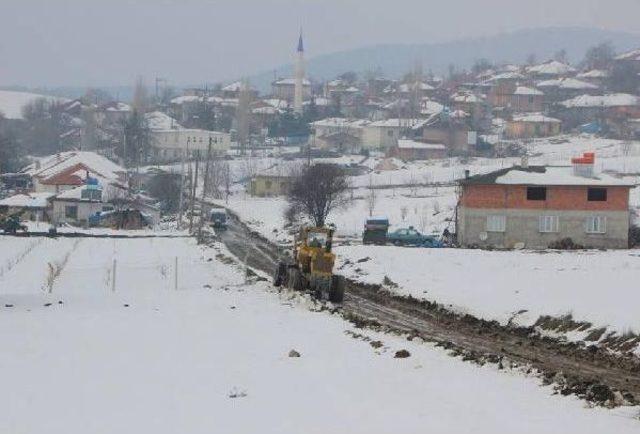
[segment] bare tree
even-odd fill
[[[142,76],[139,76],[136,81],[134,89],[133,102],[133,108],[139,112],[144,113],[147,111],[149,100],[148,92]]]
[[[583,61],[583,66],[588,69],[606,69],[612,63],[615,53],[615,51],[611,43],[607,41],[594,46],[590,47],[585,54],[585,57]]]
[[[325,225],[326,219],[331,212],[344,206],[349,202],[347,192],[349,187],[346,175],[343,169],[336,165],[320,163],[304,167],[299,175],[295,177],[288,195],[288,200],[290,208],[290,212],[296,215],[303,215],[311,219],[316,226],[320,227]]]

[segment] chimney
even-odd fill
[[[469,179],[470,177],[470,171],[469,169],[465,169],[464,173],[465,177],[465,179]]]
[[[529,166],[528,156],[526,154],[521,157],[521,168],[527,169]]]
[[[592,152],[583,153],[582,157],[571,158],[571,162],[573,166],[573,171],[574,175],[578,176],[587,177],[594,177],[594,172],[595,154]]]

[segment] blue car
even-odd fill
[[[387,241],[397,246],[414,246],[436,248],[443,247],[442,243],[437,237],[422,234],[412,227],[406,228],[398,229],[388,234]]]

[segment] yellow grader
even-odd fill
[[[296,291],[310,290],[319,300],[328,300],[335,303],[341,303],[344,297],[345,281],[344,277],[332,274],[336,256],[332,251],[332,245],[334,230],[326,227],[303,227],[296,238],[293,250],[293,257],[291,262],[279,262],[274,277],[274,285],[287,287]]]

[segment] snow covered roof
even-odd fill
[[[530,185],[549,186],[553,185],[570,186],[622,186],[633,187],[635,183],[603,173],[596,174],[592,177],[586,177],[575,174],[573,166],[531,166],[527,167],[515,166],[514,167],[503,169],[486,174],[478,175],[459,181],[463,184],[492,185],[492,184],[513,185]]]
[[[316,127],[338,127],[361,128],[371,122],[363,119],[357,119],[339,118],[336,117],[332,118],[328,118],[316,121],[310,124]]]
[[[0,200],[0,206],[12,207],[19,208],[46,208],[48,204],[48,199],[54,196],[54,193],[45,192],[43,193],[36,193],[20,194],[16,195]]]
[[[545,94],[541,91],[534,88],[523,86],[517,86],[513,94],[516,95],[543,95]]]
[[[125,169],[106,158],[94,152],[80,151],[69,151],[42,158],[36,162],[25,168],[22,172],[46,181],[47,180],[68,170],[80,165],[86,167],[95,174],[109,180],[117,180],[120,173],[124,173]]]
[[[640,61],[640,49],[636,49],[621,54],[615,57],[616,60],[625,60]]]
[[[581,108],[594,107],[615,107],[636,106],[640,105],[640,97],[631,94],[617,93],[619,94],[595,95],[581,95],[563,102],[561,104],[568,108],[576,108],[583,107]]]
[[[149,129],[154,130],[182,129],[183,127],[178,124],[177,120],[162,112],[158,111],[153,111],[155,112],[146,113],[145,116]]]
[[[295,85],[295,78],[285,78],[277,80],[272,84],[277,85]],[[312,84],[311,83],[307,78],[303,79],[303,86],[309,86]]]
[[[560,120],[552,117],[546,116],[540,113],[526,113],[513,116],[513,121],[518,122],[546,123],[561,123]]]
[[[328,98],[322,97],[316,97],[314,100],[314,102],[316,106],[328,106],[330,105],[330,101]],[[311,100],[310,100],[303,102],[303,105],[309,105],[311,104]]]
[[[477,103],[483,101],[484,97],[480,95],[470,92],[458,92],[451,96],[451,101],[458,103]]]
[[[182,96],[176,97],[171,100],[171,103],[179,105],[184,103],[187,102],[192,102],[201,101],[202,97],[194,95],[184,95]]]
[[[222,86],[222,91],[233,92],[239,92],[242,88],[242,83],[241,81],[238,81],[231,83],[223,87]]]
[[[274,98],[268,98],[270,99],[265,99],[262,101],[276,108],[281,109],[285,109],[289,107],[289,103],[287,100]]]
[[[539,82],[537,86],[542,88],[546,87],[551,88],[555,88],[571,90],[579,90],[598,89],[598,86],[592,84],[584,81],[579,80],[575,78],[558,78]]]
[[[580,79],[593,79],[606,78],[610,76],[609,72],[605,70],[594,69],[592,70],[580,73],[576,77]]]
[[[509,71],[507,72],[501,73],[494,76],[488,79],[487,82],[494,82],[504,80],[518,80],[526,78],[520,73],[516,71]]]
[[[108,106],[105,110],[111,112],[130,112],[132,109],[130,105],[121,102],[117,102],[113,104]]]
[[[470,116],[470,114],[463,110],[454,110],[448,115],[452,118],[463,119]]]
[[[436,114],[440,113],[444,110],[444,106],[441,104],[439,102],[427,99],[423,99],[421,103],[421,114],[428,115]]]
[[[0,111],[6,119],[22,119],[22,108],[33,101],[42,98],[52,101],[66,102],[70,100],[66,99],[25,92],[10,91],[0,90]]]
[[[436,144],[420,142],[408,139],[399,139],[397,144],[398,148],[403,149],[419,149],[442,150],[446,150],[446,146],[442,144]]]
[[[414,119],[408,119],[390,118],[392,119],[381,120],[372,122],[367,126],[376,127],[411,127],[417,123],[418,121]]]
[[[537,65],[532,66],[527,69],[528,72],[539,75],[561,75],[570,73],[575,72],[575,68],[567,64],[555,60],[551,60]]]

